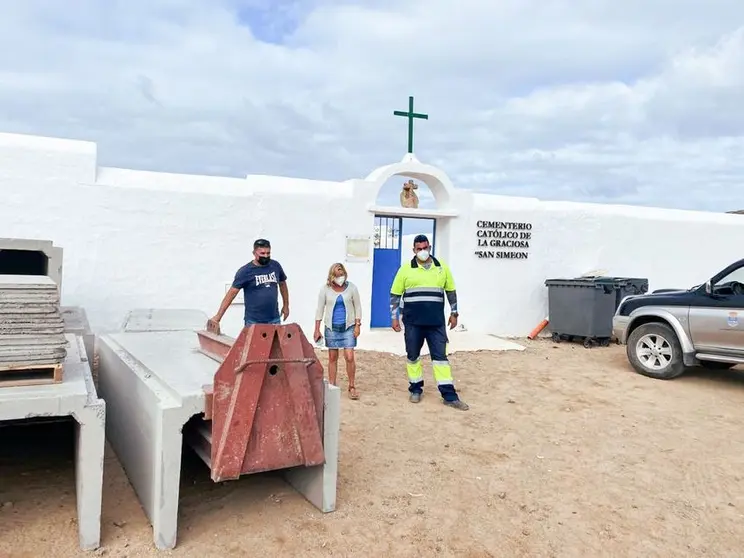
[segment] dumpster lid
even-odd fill
[[[560,278],[549,279],[545,281],[545,286],[565,286],[586,287],[611,285],[617,287],[627,286],[628,284],[647,283],[648,279],[642,278],[614,277],[609,276],[596,276],[592,277]]]
[[[578,287],[595,287],[604,286],[610,284],[614,286],[615,283],[613,278],[601,277],[579,277],[575,278],[559,278],[549,279],[545,281],[545,286],[555,286]]]

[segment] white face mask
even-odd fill
[[[420,261],[425,262],[429,257],[429,251],[427,250],[420,250],[416,255],[416,256]]]
[[[344,276],[334,277],[334,281],[338,286],[342,286],[344,285],[346,281],[346,277]]]

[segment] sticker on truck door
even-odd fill
[[[738,317],[738,313],[736,312],[729,312],[727,322],[730,328],[731,327],[737,327],[739,323]]]

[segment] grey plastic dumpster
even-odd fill
[[[633,278],[615,277],[613,278],[601,278],[604,279],[612,279],[615,286],[617,295],[615,308],[616,310],[623,298],[627,296],[634,295],[644,294],[648,292],[648,278]]]
[[[646,279],[609,277],[591,277],[589,278],[559,279],[549,279],[544,283],[549,289],[549,328],[553,335],[553,341],[559,341],[564,339],[583,338],[586,348],[597,344],[608,346],[611,340],[613,315],[623,297],[632,294],[641,294],[647,291],[648,283]]]

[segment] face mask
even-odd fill
[[[420,250],[416,255],[416,256],[419,260],[423,262],[427,260],[429,257],[429,251],[427,250]]]
[[[334,282],[339,286],[343,286],[346,281],[346,277],[344,276],[339,276],[341,277],[336,277],[334,278]]]
[[[270,257],[266,256],[259,256],[257,259],[258,263],[261,265],[265,265],[269,263],[270,259]]]

